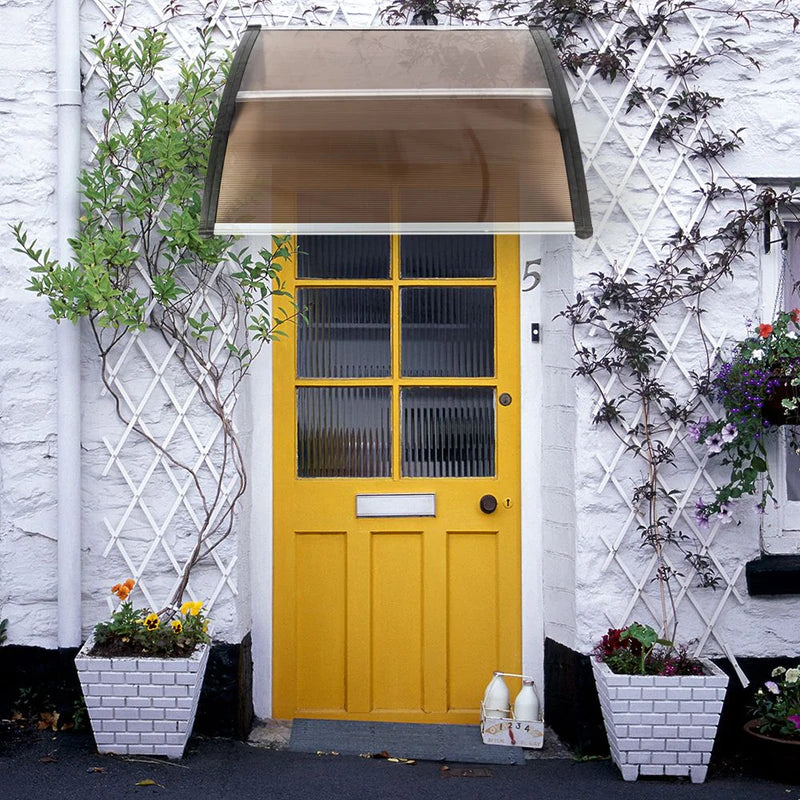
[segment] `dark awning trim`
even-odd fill
[[[541,28],[531,27],[530,31],[539,52],[553,96],[554,108],[561,138],[567,175],[576,237],[583,239],[590,238],[593,233],[587,190],[576,124],[561,65],[554,48],[545,30]]]
[[[261,28],[260,26],[248,26],[242,36],[230,67],[220,103],[213,133],[208,166],[201,209],[200,235],[205,236],[213,236],[221,182],[228,140],[236,107],[236,100],[249,59]]]
[[[552,98],[553,111],[561,142],[566,172],[574,233],[578,238],[589,238],[592,234],[590,211],[577,131],[571,105],[562,70],[554,49],[545,31],[541,28],[531,27],[530,32],[542,63]],[[209,164],[204,191],[201,215],[201,235],[213,235],[217,220],[217,211],[229,137],[233,125],[241,86],[249,60],[262,28],[257,25],[246,28],[235,54],[221,100],[212,140]],[[499,232],[512,232],[498,228]],[[363,233],[373,233],[371,229]]]

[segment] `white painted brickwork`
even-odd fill
[[[699,190],[712,177],[677,144],[659,145],[650,138],[660,109],[648,107],[624,113],[633,82],[603,83],[589,69],[569,78],[584,160],[595,234],[588,242],[573,242],[574,289],[579,291],[591,281],[591,273],[601,269],[632,277],[666,254],[661,243],[680,226],[689,230],[702,212]],[[576,515],[575,536],[575,637],[562,642],[587,653],[609,627],[619,627],[633,620],[657,625],[661,615],[653,582],[655,558],[640,542],[641,515],[633,501],[633,489],[645,469],[604,427],[590,424],[597,399],[587,381],[575,380],[576,437],[575,456]],[[677,425],[666,443],[676,451],[677,465],[662,472],[662,489],[675,491],[676,507],[668,512],[673,526],[698,542],[700,551],[709,555],[721,581],[716,591],[701,589],[678,555],[672,564],[682,576],[675,586],[679,641],[691,642],[692,653],[711,655],[789,655],[800,645],[795,619],[800,611],[799,597],[751,598],[746,591],[743,563],[759,555],[759,518],[745,499],[735,509],[736,525],[713,524],[708,532],[697,528],[693,511],[698,495],[708,499],[727,472],[717,461],[708,462]],[[713,68],[696,87],[727,99],[725,110],[696,131],[694,135],[744,126],[745,147],[725,164],[737,180],[759,175],[797,175],[786,144],[800,148],[800,128],[790,127],[787,105],[778,95],[800,81],[790,63],[800,57],[800,40],[780,18],[757,13],[750,30],[718,15],[692,10],[670,24],[670,40],[659,41],[636,56],[635,71],[648,80],[663,72],[673,52],[711,53],[719,36],[730,36],[763,63],[760,73],[728,63]],[[702,365],[706,347],[712,353],[744,331],[747,318],[757,318],[760,300],[760,258],[755,245],[753,254],[736,266],[736,277],[708,300],[700,328],[688,309],[676,308],[660,322],[655,332],[669,359],[659,377],[684,396],[690,393],[691,371]],[[643,4],[634,4],[623,22],[591,23],[590,40],[597,45],[613,40],[619,23],[634,22]],[[680,85],[666,84],[665,105]],[[718,205],[711,216],[723,221],[726,208]],[[763,83],[770,100],[757,99]],[[588,338],[583,343],[593,347],[598,341]],[[701,413],[714,415],[709,404]]]
[[[708,674],[701,676],[664,677],[614,674],[606,664],[593,661],[592,664],[612,756],[626,780],[634,780],[640,775],[690,775],[693,782],[702,782],[705,778],[729,678],[710,661],[704,661]]]
[[[56,181],[55,38],[55,12],[52,0],[7,0],[0,5],[0,211],[0,419],[0,618],[9,618],[9,642],[47,647],[57,647],[55,582],[56,575],[56,325],[47,315],[47,304],[25,290],[29,268],[23,255],[14,252],[10,224],[23,220],[40,234],[42,247],[56,247],[54,186]]]
[[[648,109],[625,114],[626,82],[602,83],[591,70],[568,77],[583,151],[596,238],[548,245],[542,267],[544,375],[548,440],[543,443],[545,486],[544,603],[547,634],[586,653],[608,626],[657,617],[648,598],[652,565],[638,544],[637,517],[631,510],[631,487],[640,474],[610,435],[590,423],[595,399],[586,383],[571,379],[569,336],[551,317],[599,269],[633,270],[661,255],[664,236],[695,218],[703,175],[676,148],[650,143],[654,114]],[[4,346],[0,402],[0,616],[9,618],[9,642],[56,647],[55,330],[44,303],[25,291],[28,264],[14,252],[8,225],[24,220],[46,248],[55,245],[55,16],[52,1],[5,0],[0,38],[0,164],[4,173],[0,200],[0,339]],[[169,519],[173,508],[183,514],[192,503],[153,460],[152,451],[125,438],[108,397],[102,396],[93,344],[85,334],[83,366],[83,630],[108,614],[109,585],[125,577],[143,578],[144,598],[159,607],[176,579],[171,555],[183,553],[194,523]],[[702,88],[729,101],[713,125],[720,130],[740,127],[746,115],[745,148],[728,161],[735,177],[758,175],[796,176],[800,137],[795,108],[785,97],[797,95],[800,39],[785,21],[753,12],[751,29],[699,12],[670,30],[672,39],[646,51],[638,68],[645,77],[665,62],[670,48],[709,52],[717,36],[732,36],[763,62],[761,72],[743,72],[731,63],[714,70]],[[758,519],[743,508],[740,526],[713,530],[703,538],[724,575],[716,593],[696,589],[690,576],[678,592],[682,639],[696,638],[698,648],[715,655],[732,649],[739,655],[783,655],[798,651],[800,598],[763,599],[747,597],[740,564],[759,553]],[[193,578],[191,597],[212,601],[216,636],[235,642],[251,627],[251,613],[271,617],[270,594],[248,580],[249,529],[243,524],[225,549]],[[737,334],[759,307],[759,261],[755,255],[737,268],[737,276],[710,305],[702,335],[679,314],[659,331],[673,356],[666,377],[681,382],[706,342],[716,347],[725,335]],[[249,11],[246,3],[220,0],[213,9],[219,44],[232,48],[247,22],[270,24],[379,25],[379,2],[348,0],[308,14],[312,3],[278,2]],[[149,395],[146,388],[166,363],[149,341],[141,341],[128,353],[122,370],[135,402],[144,402],[149,418],[167,429],[181,415],[208,434],[192,404],[180,412],[158,380]],[[84,87],[84,159],[88,161],[95,138],[103,88],[87,44],[113,16],[111,0],[84,0],[81,13]],[[681,467],[665,477],[671,489],[689,487],[707,493],[722,473],[710,468],[675,434]],[[185,0],[183,20],[163,21],[173,61],[196,50],[193,30],[208,5],[200,0]],[[161,21],[161,3],[130,0],[128,22],[146,24]],[[687,533],[696,534],[691,518],[692,494],[682,495],[676,518]],[[597,45],[615,34],[615,22],[592,27],[588,38]]]
[[[188,658],[101,658],[87,655],[95,643],[91,636],[76,658],[76,664],[98,751],[104,753],[164,755],[180,759],[191,732],[210,649],[206,644]]]

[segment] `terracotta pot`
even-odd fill
[[[744,726],[747,754],[751,756],[754,770],[760,775],[768,779],[794,784],[798,783],[798,764],[800,764],[800,738],[793,740],[773,737],[760,733],[758,729],[761,720],[755,719],[747,722]]]

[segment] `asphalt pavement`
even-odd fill
[[[182,761],[142,757],[126,757],[97,754],[91,734],[68,732],[35,732],[17,741],[0,743],[0,800],[73,800],[120,800],[131,797],[160,797],[191,800],[244,800],[266,798],[273,800],[336,800],[343,798],[391,800],[480,799],[585,800],[593,799],[686,800],[800,800],[800,785],[779,784],[743,773],[735,762],[711,769],[707,782],[696,786],[687,779],[644,779],[626,784],[609,760],[579,761],[564,757],[534,759],[521,766],[485,766],[420,761],[411,764],[383,759],[330,754],[301,754],[224,739],[193,737]]]

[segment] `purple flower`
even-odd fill
[[[713,455],[721,452],[724,441],[722,437],[719,433],[714,433],[706,439],[706,443],[709,454]]]
[[[695,443],[699,442],[708,423],[708,417],[704,417],[696,423],[690,423],[688,426],[688,435]]]
[[[722,440],[725,444],[732,442],[737,438],[738,434],[738,429],[734,423],[729,423],[724,426],[721,432],[721,436]]]
[[[725,503],[721,503],[718,513],[718,519],[720,523],[725,524],[729,524],[733,519],[732,514],[733,508],[732,504]]]
[[[800,730],[800,715],[791,715],[787,717],[787,720],[792,722],[793,724],[794,722],[795,727]]]
[[[780,690],[777,684],[773,681],[767,681],[764,685],[770,692],[776,695],[780,694]]]
[[[698,498],[695,504],[695,519],[698,526],[702,529],[709,529],[709,517],[710,513],[707,506],[701,498]]]

